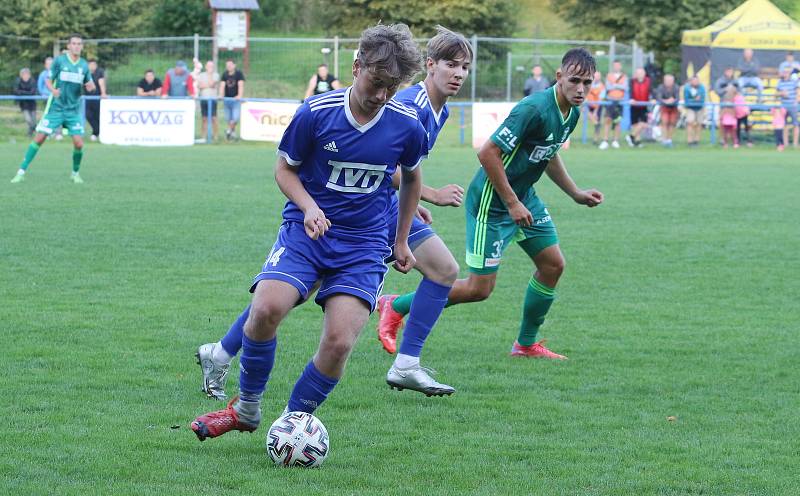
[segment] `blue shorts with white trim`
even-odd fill
[[[315,300],[322,307],[329,296],[336,294],[348,294],[364,300],[373,312],[380,293],[387,268],[384,259],[391,253],[381,239],[371,242],[367,240],[354,241],[340,238],[330,231],[316,241],[308,237],[301,222],[285,221],[281,226],[276,240],[259,274],[255,276],[250,292],[254,291],[257,284],[263,280],[280,280],[292,285],[297,289],[302,299],[307,299],[318,279],[321,284]]]

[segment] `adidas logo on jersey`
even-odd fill
[[[554,137],[552,133],[550,133],[548,137],[547,136],[546,141],[553,141]]]
[[[326,144],[323,148],[328,151],[334,152],[338,152],[338,150],[336,146],[335,141],[331,141],[330,143]]]

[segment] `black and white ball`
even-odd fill
[[[285,466],[294,466],[310,468],[321,466],[329,451],[329,440],[326,428],[318,418],[306,412],[288,412],[283,415],[272,424],[267,434],[266,445],[269,457],[275,464]]]

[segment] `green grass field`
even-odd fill
[[[8,185],[26,143],[0,144],[4,175],[0,179],[0,282],[3,352],[0,460],[1,494],[254,494],[475,494],[754,495],[797,494],[798,424],[798,233],[800,153],[762,148],[732,151],[701,149],[599,151],[575,146],[562,155],[578,184],[603,190],[607,203],[593,210],[575,205],[545,178],[539,189],[558,226],[568,265],[543,333],[552,349],[571,358],[563,363],[508,358],[531,265],[519,248],[509,248],[490,301],[448,308],[428,342],[422,362],[439,370],[438,378],[459,389],[451,398],[428,398],[410,391],[391,391],[383,381],[391,360],[375,338],[373,316],[351,359],[346,376],[318,414],[331,433],[331,454],[321,470],[287,470],[271,466],[264,451],[264,429],[199,443],[187,426],[195,416],[221,406],[199,393],[200,377],[193,355],[199,344],[218,339],[248,301],[247,289],[276,235],[283,199],[271,177],[275,147],[264,145],[199,146],[185,149],[144,149],[88,145],[82,170],[85,186],[68,183],[70,148],[64,143],[47,143],[23,184]],[[294,382],[318,343],[322,313],[315,304],[299,307],[282,326],[276,364],[263,405],[266,425],[282,411]],[[468,182],[477,166],[473,151],[456,145],[453,124],[424,170],[431,185]],[[460,262],[463,258],[464,217],[461,209],[435,209],[434,225]],[[413,290],[420,277],[389,273],[386,290]],[[238,372],[232,372],[228,391],[235,392]]]

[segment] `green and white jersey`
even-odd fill
[[[523,203],[536,193],[533,186],[540,178],[549,162],[574,130],[578,121],[580,112],[578,107],[572,107],[566,119],[562,114],[556,101],[556,86],[547,90],[536,93],[525,98],[518,103],[501,125],[490,138],[503,152],[502,157],[508,181],[518,197]],[[507,208],[495,191],[483,168],[479,168],[470,185],[469,196],[474,197],[467,203],[473,205],[478,209],[475,213],[479,218],[507,215]]]
[[[60,96],[57,98],[51,95],[49,99],[45,112],[55,111],[70,112],[77,112],[83,86],[92,80],[91,72],[85,59],[79,58],[76,63],[71,60],[68,54],[62,54],[53,61],[51,68],[51,78],[53,86],[61,91]]]

